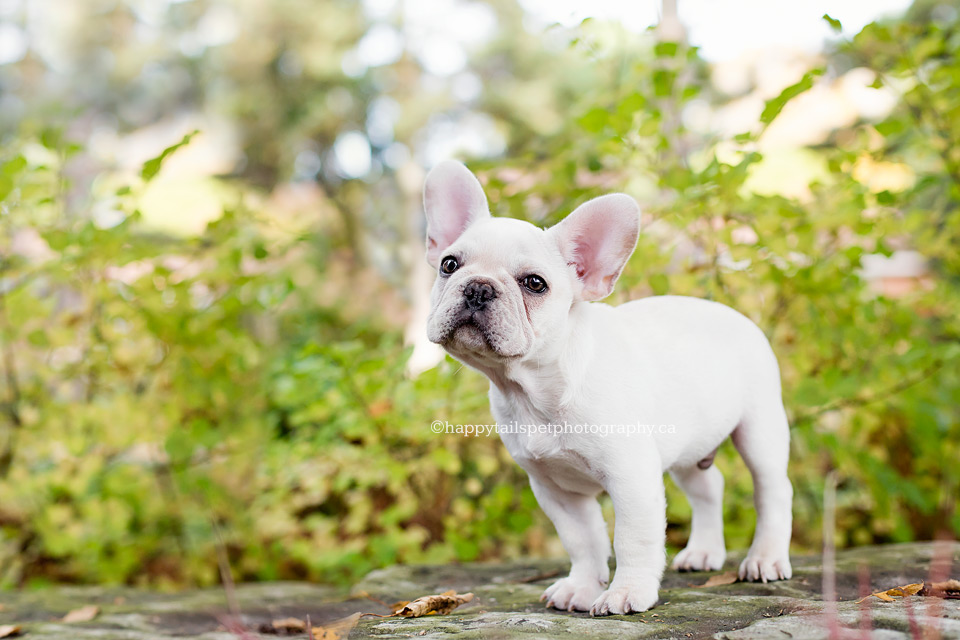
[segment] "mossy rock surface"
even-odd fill
[[[273,620],[286,617],[307,618],[318,626],[358,611],[383,614],[389,611],[385,603],[446,591],[473,592],[477,598],[448,615],[409,619],[365,617],[349,637],[490,639],[567,637],[614,638],[725,638],[741,640],[760,638],[826,639],[828,635],[821,596],[822,571],[819,557],[794,557],[794,577],[788,581],[765,584],[739,583],[701,588],[713,573],[666,573],[658,607],[642,614],[599,618],[545,609],[538,599],[543,589],[568,569],[563,562],[548,561],[432,566],[397,566],[373,572],[352,589],[352,597],[326,587],[297,583],[269,583],[238,585],[235,598],[241,622],[252,638],[276,638],[258,630]],[[25,638],[83,638],[113,640],[154,640],[174,638],[228,639],[240,637],[223,627],[231,624],[227,599],[222,588],[163,594],[139,590],[86,587],[55,587],[40,590],[0,593],[0,624],[22,624]],[[919,628],[938,626],[942,638],[960,638],[960,601],[917,597],[885,603],[875,598],[862,605],[856,604],[861,576],[869,576],[871,590],[878,591],[928,579],[935,546],[929,542],[850,549],[837,553],[838,624],[859,629],[862,616],[868,615],[873,638],[911,638],[911,624]],[[58,621],[68,611],[87,605],[97,605],[101,612],[93,621],[69,624]],[[953,560],[953,577],[960,577],[960,543],[951,543],[947,550]],[[726,570],[734,569],[740,557],[732,555]]]

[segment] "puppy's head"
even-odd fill
[[[428,330],[428,339],[441,345],[454,356],[471,363],[489,364],[543,355],[562,347],[567,339],[567,319],[576,302],[599,300],[609,295],[625,263],[637,245],[640,211],[634,199],[621,193],[603,196],[583,204],[556,226],[545,230],[523,221],[492,217],[480,183],[464,165],[448,160],[437,165],[425,178],[424,201],[427,223],[427,261],[439,272],[432,291]]]

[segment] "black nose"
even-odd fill
[[[474,281],[467,284],[464,289],[464,296],[467,306],[474,311],[483,309],[491,300],[497,297],[496,291],[489,283],[480,281]]]

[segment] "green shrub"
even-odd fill
[[[163,236],[142,220],[137,207],[167,153],[122,187],[114,175],[99,176],[86,203],[68,205],[67,165],[80,149],[49,132],[25,135],[0,150],[0,586],[55,580],[172,586],[216,583],[221,550],[240,579],[302,578],[347,584],[370,569],[396,562],[451,562],[555,554],[560,547],[519,471],[497,439],[436,435],[430,422],[489,423],[484,379],[450,360],[414,379],[407,378],[400,329],[381,311],[391,287],[342,248],[357,243],[360,215],[348,231],[332,222],[300,224],[284,231],[248,203],[261,199],[249,183],[222,180],[230,206],[196,238]],[[687,130],[678,116],[693,98],[714,100],[695,50],[666,42],[619,59],[581,42],[593,59],[592,89],[567,105],[567,125],[553,137],[518,136],[504,161],[476,164],[498,212],[549,224],[601,190],[625,189],[645,203],[641,242],[612,300],[667,293],[701,296],[730,304],[757,321],[771,339],[782,366],[785,399],[793,426],[792,475],[795,485],[795,550],[819,547],[821,498],[825,475],[834,471],[839,481],[837,543],[847,545],[959,534],[960,387],[958,329],[960,314],[960,157],[956,23],[921,12],[904,22],[870,26],[831,56],[832,61],[767,103],[761,125],[768,125],[818,78],[863,65],[904,92],[898,106],[883,122],[856,122],[805,155],[818,167],[803,198],[758,194],[761,128],[729,140],[711,140]],[[931,260],[931,273],[904,296],[893,298],[873,290],[860,274],[865,254],[889,254],[894,247],[913,248]],[[750,479],[730,446],[716,460],[727,477],[728,546],[745,548],[754,527]],[[909,167],[916,179],[900,190],[875,190],[855,169],[864,161]],[[668,542],[676,548],[685,541],[690,509],[670,485]],[[521,190],[501,170],[506,165],[538,177]]]

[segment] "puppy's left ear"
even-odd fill
[[[593,199],[581,205],[562,221],[550,229],[549,233],[555,236],[561,253],[568,265],[574,266],[581,286],[580,297],[588,301],[600,300],[610,294],[626,262],[635,249],[639,234],[640,208],[633,198],[624,194],[610,194]]]

